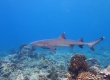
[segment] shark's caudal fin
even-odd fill
[[[105,38],[106,37],[102,37],[98,39],[91,42],[87,43],[90,49],[93,50],[94,50],[93,46],[95,45]]]

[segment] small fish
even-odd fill
[[[71,48],[72,48],[76,45],[77,45],[81,48],[83,48],[83,45],[88,45],[91,50],[94,50],[93,46],[98,43],[105,38],[103,37],[102,37],[96,40],[89,42],[83,42],[83,38],[81,38],[78,40],[74,40],[66,39],[65,34],[65,32],[61,34],[58,38],[52,39],[48,39],[36,41],[29,43],[35,46],[38,46],[45,49],[49,49],[53,51],[54,52],[56,52],[56,48],[54,47],[59,47],[63,46],[61,47],[65,46],[66,47],[67,46]]]

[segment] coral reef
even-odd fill
[[[102,69],[101,66],[94,65],[96,66],[92,66],[91,65],[90,70],[97,72],[95,73],[100,73],[101,69]]]
[[[66,73],[66,78],[64,79],[71,80],[110,80],[110,66],[109,66],[105,69],[102,70],[102,72],[101,72],[101,68],[99,66],[99,62],[98,64],[97,60],[93,59],[88,59],[88,63],[87,65],[86,58],[84,55],[80,54],[76,54],[71,58],[70,63],[70,65],[68,69],[69,72],[68,75]],[[88,66],[88,64],[91,64],[91,67]],[[95,62],[96,60],[96,64]]]
[[[108,67],[102,70],[102,74],[103,73],[106,75],[110,75],[110,64]]]
[[[76,79],[77,80],[110,80],[110,76],[106,76],[102,74],[100,74],[94,75],[93,73],[89,72],[83,72],[79,74],[78,75]]]
[[[89,67],[85,60],[86,60],[86,57],[84,55],[80,54],[75,54],[71,59],[70,61],[70,65],[68,69],[69,72],[75,79],[79,73],[89,71]]]
[[[19,49],[18,52],[20,54],[27,54],[28,55],[32,53],[32,51],[36,50],[35,49],[35,46],[26,44],[22,44]]]
[[[86,60],[86,61],[90,68],[92,66],[99,65],[100,67],[100,64],[97,60],[93,58],[90,58]]]
[[[4,77],[5,79],[9,79],[8,78],[12,72],[13,72],[18,69],[16,65],[17,64],[11,63],[11,62],[7,60],[8,61],[3,60],[5,61],[1,61],[0,64],[0,73],[1,77]]]
[[[14,62],[20,61],[27,58],[28,57],[33,58],[37,58],[38,56],[36,52],[34,52],[35,50],[35,46],[26,44],[22,44],[19,48],[18,52],[17,50],[17,55],[13,56],[18,59],[15,60],[18,60]]]
[[[58,76],[57,72],[54,72],[54,71],[50,73],[47,77],[53,80],[55,80],[59,77]]]
[[[91,54],[86,54],[87,52],[83,53],[86,55],[78,54],[76,54],[71,51],[64,50],[62,51],[58,51],[57,54],[54,54],[49,51],[40,51],[42,50],[36,52],[34,46],[27,44],[22,44],[19,49],[19,50],[15,52],[12,48],[11,50],[12,52],[6,57],[1,60],[0,61],[0,80],[110,80],[110,66],[107,66],[104,70],[101,66],[98,61],[94,58],[92,58],[86,59],[85,55],[91,57]],[[71,57],[72,56],[74,57]]]
[[[89,72],[81,72],[83,73],[79,73],[76,79],[77,80],[99,80],[97,78],[93,73]]]
[[[21,46],[19,50],[18,50],[16,54],[13,54],[6,57],[1,61],[0,62],[0,80],[57,80],[57,79],[59,80],[64,76],[62,75],[66,73],[66,69],[65,66],[66,68],[68,63],[67,61],[63,61],[65,57],[60,55],[56,55],[56,56],[58,59],[56,60],[55,56],[53,57],[52,58],[53,54],[50,55],[46,55],[49,53],[50,54],[50,52],[37,52],[33,50],[31,45],[27,45],[25,44]]]
[[[105,79],[108,80],[110,80],[110,64],[107,68],[103,69],[102,69],[100,73],[102,73],[103,74]]]

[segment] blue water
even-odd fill
[[[83,36],[84,40],[85,41],[91,41],[96,39],[102,36],[105,36],[105,40],[96,45],[104,46],[108,46],[110,45],[109,40],[110,42],[110,35],[109,37],[110,31],[110,0],[65,0],[0,0],[0,51],[3,51],[8,50],[13,47],[17,49],[23,43],[29,43],[33,41],[42,39],[55,38],[59,36],[62,32],[66,32],[66,37],[70,39],[74,39],[76,40]]]
[[[38,76],[43,78],[43,76],[40,76],[40,72],[44,69],[45,70],[51,75],[51,71],[54,72],[58,72],[58,76],[64,76],[64,72],[68,72],[68,68],[70,64],[71,57],[75,54],[83,54],[87,57],[86,61],[89,58],[95,58],[100,65],[93,65],[95,66],[99,66],[104,68],[110,65],[110,0],[0,0],[0,80],[13,80],[17,79],[23,75],[24,78],[28,79],[27,76],[31,78],[31,77],[35,77],[35,80]],[[103,36],[106,38],[95,46],[94,45],[95,51],[90,50],[88,46],[84,46],[83,50],[77,46],[76,46],[72,49],[65,47],[58,47],[56,50],[56,54],[54,53],[49,49],[44,49],[37,47],[35,52],[33,48],[31,45],[26,45],[20,49],[21,44],[25,43],[28,44],[31,42],[39,40],[46,39],[56,38],[60,36],[64,31],[66,33],[66,37],[67,39],[78,40],[79,38],[83,38],[84,40],[82,41],[87,42],[92,41],[97,39]],[[94,64],[95,61],[91,61],[91,64]],[[57,74],[52,72],[52,76],[55,77],[53,74]],[[75,70],[76,71],[80,72],[81,71]],[[14,77],[14,74],[18,74],[16,75]],[[58,79],[56,80],[60,80],[62,79]]]

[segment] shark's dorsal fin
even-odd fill
[[[77,41],[83,42],[83,38],[81,38]]]
[[[66,39],[65,34],[65,32],[64,32],[58,37],[61,39]]]

